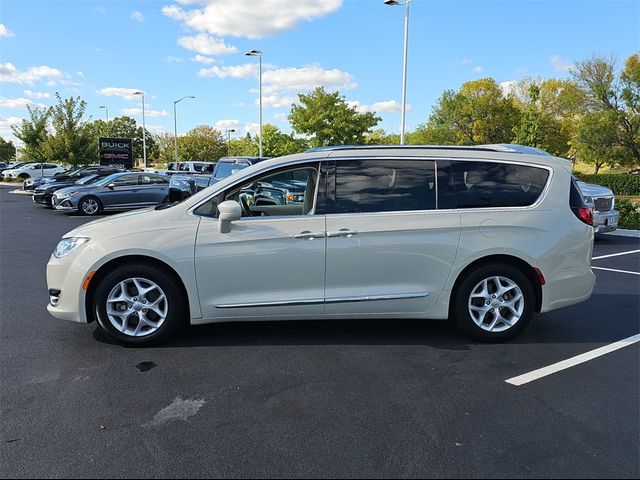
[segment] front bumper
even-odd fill
[[[72,260],[65,257],[58,259],[52,255],[47,265],[46,273],[47,283],[47,288],[49,289],[50,299],[47,309],[53,317],[64,320],[81,323],[87,323],[87,319],[85,307],[85,292],[82,287],[84,281],[86,277],[87,273],[82,267],[82,263],[77,260]],[[52,295],[53,291],[57,295]]]
[[[594,233],[600,233],[611,232],[616,230],[619,220],[619,211],[613,210],[606,212],[599,212],[594,210],[594,216],[593,221]]]
[[[57,210],[73,210],[76,208],[72,202],[69,198],[59,198],[54,194],[51,199],[51,205]]]
[[[33,197],[32,198],[34,203],[52,206],[52,194],[40,193],[36,193],[31,196]]]

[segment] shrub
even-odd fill
[[[581,174],[577,177],[584,182],[603,186],[611,189],[615,195],[640,195],[640,175],[622,174],[603,174],[589,175]]]
[[[626,199],[616,199],[615,208],[620,211],[619,228],[636,229],[640,229],[640,204],[631,201]]]

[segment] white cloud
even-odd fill
[[[214,76],[220,78],[244,78],[256,76],[258,73],[258,65],[254,63],[240,65],[219,67],[218,65],[207,69],[204,68],[199,71],[198,75],[202,77],[210,77]],[[263,80],[264,82],[264,75]]]
[[[160,111],[147,108],[146,107],[144,113],[146,117],[165,117],[170,116],[168,112],[164,110]],[[142,116],[143,111],[141,107],[135,107],[131,108],[123,108],[122,111],[125,115],[136,116]]]
[[[101,6],[97,6],[93,9],[97,12],[101,14],[106,14],[106,10],[103,6],[99,5]]]
[[[0,24],[0,37],[3,37],[7,38],[15,36],[15,34],[8,29],[4,24]]]
[[[133,11],[131,15],[131,18],[141,23],[144,22],[145,19],[142,13],[141,12],[136,10],[137,11]]]
[[[351,101],[347,101],[347,105],[352,108],[354,108],[357,112],[362,113],[364,113],[370,111],[370,107],[367,105],[361,103],[360,101],[356,100],[349,100]]]
[[[154,134],[158,134],[167,133],[168,131],[165,127],[158,125],[152,125],[146,124],[146,128],[150,133]]]
[[[467,65],[473,63],[473,60],[469,58],[463,58],[461,61],[462,64]]]
[[[484,70],[485,69],[481,66],[477,66],[473,68],[473,71],[476,73],[482,73]]]
[[[273,118],[278,121],[284,122],[288,122],[288,114],[286,113],[281,112],[274,115]]]
[[[15,137],[12,130],[11,131],[11,126],[22,124],[21,123],[23,119],[20,117],[13,116],[11,117],[0,117],[0,135],[8,141],[10,140],[15,142]]]
[[[234,46],[228,45],[221,39],[215,38],[204,33],[202,33],[192,36],[185,36],[178,38],[177,44],[189,50],[194,51],[202,55],[216,55],[236,53],[238,49]]]
[[[377,112],[401,112],[402,107],[401,103],[400,103],[395,100],[388,100],[384,101],[376,102],[371,105],[371,110]],[[406,111],[412,111],[412,106],[408,103],[406,106]]]
[[[246,135],[247,132],[253,136],[258,136],[259,134],[259,123],[246,123],[244,127],[244,131]]]
[[[23,92],[26,96],[38,99],[46,99],[51,98],[54,96],[53,95],[47,92],[36,92],[29,90],[23,90]]]
[[[42,66],[32,67],[25,71],[19,71],[12,63],[6,63],[4,64],[0,64],[0,82],[4,82],[13,83],[33,85],[37,82],[40,81],[48,80],[48,84],[53,85],[64,80],[67,76],[65,73],[58,69],[47,66]]]
[[[555,71],[560,72],[569,72],[569,71],[573,65],[568,59],[555,55],[550,57],[550,61]]]
[[[289,108],[292,104],[297,102],[298,98],[293,96],[289,96],[281,97],[277,95],[270,95],[264,96],[263,94],[263,107],[268,108]],[[259,98],[256,98],[255,105],[259,105]]]
[[[259,38],[271,35],[294,28],[302,21],[309,21],[319,17],[325,16],[339,9],[343,0],[234,0],[179,0],[183,5],[190,4],[198,4],[199,8],[185,9],[177,5],[164,6],[161,12],[166,16],[178,21],[195,30],[216,35],[255,38]]]
[[[225,120],[220,120],[215,123],[214,127],[218,130],[222,132],[231,129],[238,131],[242,124],[243,123],[236,119],[223,119]]]
[[[210,64],[215,63],[215,59],[205,56],[198,54],[197,55],[189,59],[192,61],[204,64]]]
[[[43,104],[35,104],[32,100],[25,98],[17,98],[13,99],[9,98],[0,98],[0,107],[4,108],[13,109],[25,109],[27,105],[32,106],[47,107]]]
[[[123,98],[127,100],[135,100],[139,98],[138,94],[137,96],[133,93],[141,90],[133,88],[111,87],[106,87],[97,91],[98,94],[105,96],[117,96]]]
[[[181,63],[185,60],[183,58],[174,56],[168,56],[164,58],[164,61],[171,63]]]
[[[97,53],[101,53],[102,52],[102,48],[95,48],[95,50]]]
[[[508,96],[514,94],[516,91],[517,83],[514,79],[510,81],[504,81],[499,84],[500,87],[502,91],[503,96],[507,97]]]
[[[76,75],[77,75],[82,78],[85,78],[85,76],[84,72],[80,71],[76,71]]]
[[[294,67],[271,70],[263,73],[263,93],[270,94],[282,91],[291,91],[310,90],[320,86],[323,86],[329,89],[351,89],[358,86],[351,74],[336,69],[326,70],[316,65],[312,65],[298,68]]]

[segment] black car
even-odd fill
[[[201,190],[231,175],[236,172],[269,158],[270,157],[221,157],[215,165],[206,165],[201,174],[182,175],[178,173],[171,176],[169,195],[170,202],[181,201],[187,198]]]
[[[32,196],[34,203],[52,207],[52,197],[56,190],[76,185],[83,186],[90,185],[108,175],[109,174],[101,174],[93,173],[80,178],[79,179],[74,177],[70,178],[65,181],[57,181],[53,183],[48,183],[39,186],[34,190],[34,194]]]
[[[23,189],[27,191],[34,190],[38,187],[51,183],[56,183],[66,181],[70,181],[71,184],[80,179],[89,175],[96,174],[104,176],[123,171],[122,169],[112,166],[91,165],[70,170],[53,176],[43,177],[33,177],[28,179],[23,182]]]

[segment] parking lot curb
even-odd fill
[[[603,235],[612,236],[619,236],[635,238],[640,238],[640,230],[617,229],[616,229],[615,231],[611,232],[603,233]]]
[[[9,193],[27,195],[32,195],[32,192],[26,191],[20,189],[16,189],[9,192]]]

